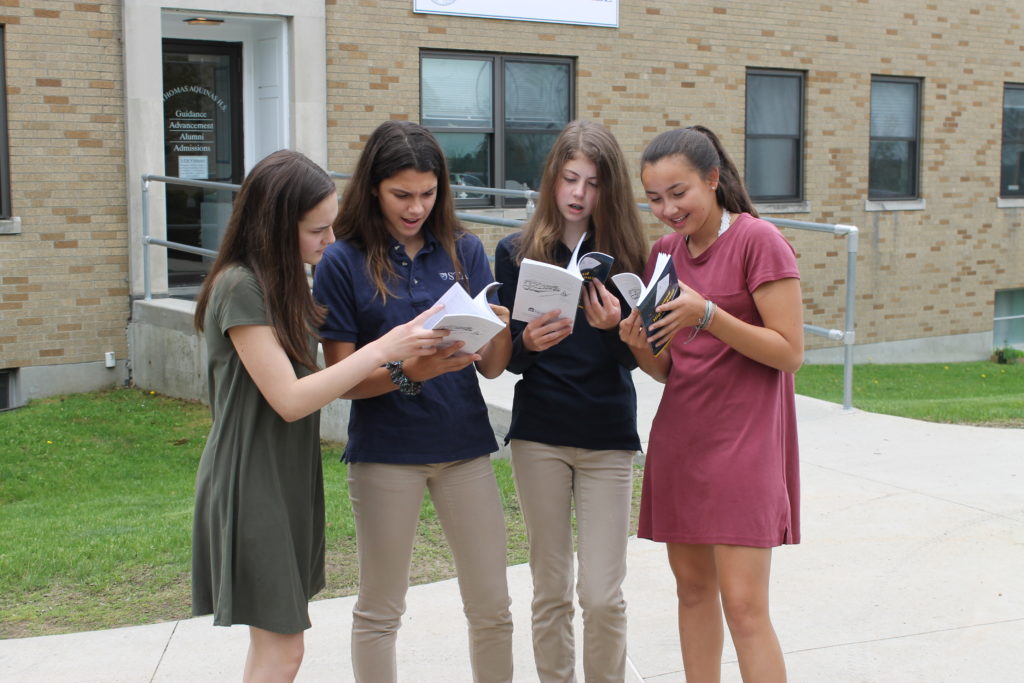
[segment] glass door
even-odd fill
[[[168,39],[163,41],[163,86],[166,175],[186,179],[240,184],[244,174],[242,126],[242,43],[232,43]],[[167,240],[174,242],[216,250],[230,214],[233,191],[168,184],[166,188]],[[177,295],[194,293],[204,278],[210,263],[210,258],[168,249],[168,285]]]

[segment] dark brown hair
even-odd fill
[[[605,126],[593,121],[580,120],[569,123],[554,142],[545,162],[537,209],[526,225],[519,243],[517,261],[527,258],[552,263],[563,232],[563,217],[557,205],[556,195],[558,183],[566,163],[581,156],[591,161],[597,169],[598,194],[588,230],[595,240],[595,248],[614,257],[613,272],[641,272],[647,253],[647,245],[636,204],[631,192],[630,175],[622,151],[613,135]]]
[[[325,171],[301,153],[280,149],[257,163],[244,180],[233,202],[233,209],[216,258],[198,294],[194,321],[198,330],[203,331],[205,314],[217,276],[231,266],[244,266],[253,273],[263,293],[268,321],[289,358],[312,370],[317,370],[316,359],[310,352],[309,336],[314,335],[325,317],[326,309],[316,304],[312,298],[299,247],[298,224],[307,213],[336,192],[336,185]]]
[[[719,169],[719,181],[715,192],[718,205],[732,213],[740,213],[745,212],[757,217],[757,213],[734,163],[726,152],[719,139],[710,129],[700,125],[666,131],[658,135],[649,143],[642,156],[641,163],[642,168],[654,163],[665,157],[676,155],[685,157],[705,181],[713,169]]]
[[[382,182],[407,169],[432,173],[438,178],[434,206],[424,222],[422,229],[428,229],[451,259],[456,274],[462,271],[455,244],[463,233],[455,215],[447,164],[439,143],[427,129],[413,122],[390,120],[379,125],[370,136],[359,158],[354,172],[345,189],[339,214],[334,226],[336,237],[354,244],[365,252],[370,277],[384,302],[391,293],[387,283],[397,275],[387,254],[390,235],[376,192]],[[465,277],[457,276],[466,287]]]

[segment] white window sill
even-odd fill
[[[997,197],[997,208],[1024,208],[1024,198],[1009,198]]]
[[[865,200],[865,211],[900,211],[923,210],[927,207],[924,199],[915,199],[913,200]]]
[[[787,202],[756,202],[755,207],[760,215],[792,214],[795,213],[810,213],[811,207],[809,201],[789,201]]]
[[[22,231],[21,226],[21,217],[11,217],[13,218],[0,220],[0,234],[21,234]]]

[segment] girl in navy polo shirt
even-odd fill
[[[636,399],[630,371],[637,363],[617,334],[624,304],[598,281],[586,286],[582,308],[549,313],[528,323],[512,322],[513,350],[509,370],[524,377],[517,383],[509,434],[515,479],[529,537],[533,585],[533,645],[537,670],[541,681],[575,681],[573,618],[573,542],[571,505],[575,504],[579,563],[578,597],[583,611],[585,676],[587,681],[624,681],[626,653],[626,617],[621,585],[624,578],[630,506],[633,457],[640,446],[636,428]],[[640,272],[647,247],[630,189],[630,175],[618,144],[606,127],[592,121],[571,122],[555,141],[545,165],[537,210],[523,231],[500,241],[495,258],[502,305],[513,308],[520,263],[524,257],[564,266],[582,235],[588,233],[580,253],[597,250],[615,257],[613,272]]]
[[[413,543],[424,490],[429,491],[454,557],[469,630],[471,659],[475,681],[509,681],[512,677],[512,624],[506,578],[506,532],[498,489],[488,455],[498,449],[475,373],[494,378],[504,370],[512,348],[508,327],[475,354],[459,354],[459,345],[380,368],[343,397],[353,399],[345,458],[356,526],[360,571],[359,595],[353,611],[352,658],[356,681],[383,683],[397,680],[395,646],[405,603]],[[480,239],[461,230],[456,219],[447,166],[439,144],[424,127],[410,122],[386,121],[371,134],[347,186],[335,228],[338,241],[327,250],[314,276],[314,295],[329,311],[321,330],[326,361],[333,364],[426,310],[456,281],[474,295],[494,280]],[[492,304],[495,313],[508,323],[508,309]]]
[[[325,312],[311,297],[303,264],[315,265],[334,238],[331,227],[339,208],[334,181],[317,165],[298,152],[281,149],[256,164],[241,186],[217,257],[196,301],[195,324],[206,335],[212,426],[197,472],[192,565],[192,606],[194,615],[213,613],[215,625],[249,624],[250,643],[243,680],[293,680],[303,658],[303,631],[311,626],[306,602],[324,586],[325,523],[318,410],[387,361],[424,353],[422,347],[436,342],[441,334],[420,328],[423,318],[402,326],[333,367],[318,372],[315,331]]]

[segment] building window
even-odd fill
[[[876,76],[872,78],[871,93],[869,177],[869,199],[882,200],[918,198],[918,162],[920,142],[920,95],[921,83],[920,79],[882,77]]]
[[[745,178],[749,193],[754,201],[800,201],[803,197],[803,109],[804,73],[795,71],[769,71],[752,69],[747,71],[746,90],[746,121]]]
[[[1000,193],[1000,197],[1024,197],[1024,84],[1006,84],[1004,90],[1002,155]]]
[[[421,123],[434,133],[445,151],[453,183],[461,185],[537,190],[546,156],[557,135],[574,116],[574,65],[571,59],[468,53],[447,53],[423,52],[421,56]],[[524,199],[496,198],[464,191],[456,194],[462,204],[479,205],[520,206],[526,204]]]
[[[13,384],[12,378],[14,370],[4,369],[0,371],[0,411],[6,410],[14,407]]]
[[[995,296],[995,308],[993,330],[993,342],[995,349],[1013,345],[1019,346],[1024,345],[1024,288],[996,291]]]
[[[0,24],[0,219],[9,219],[12,215],[10,196],[10,184],[8,144],[6,85],[5,36],[5,26]]]

